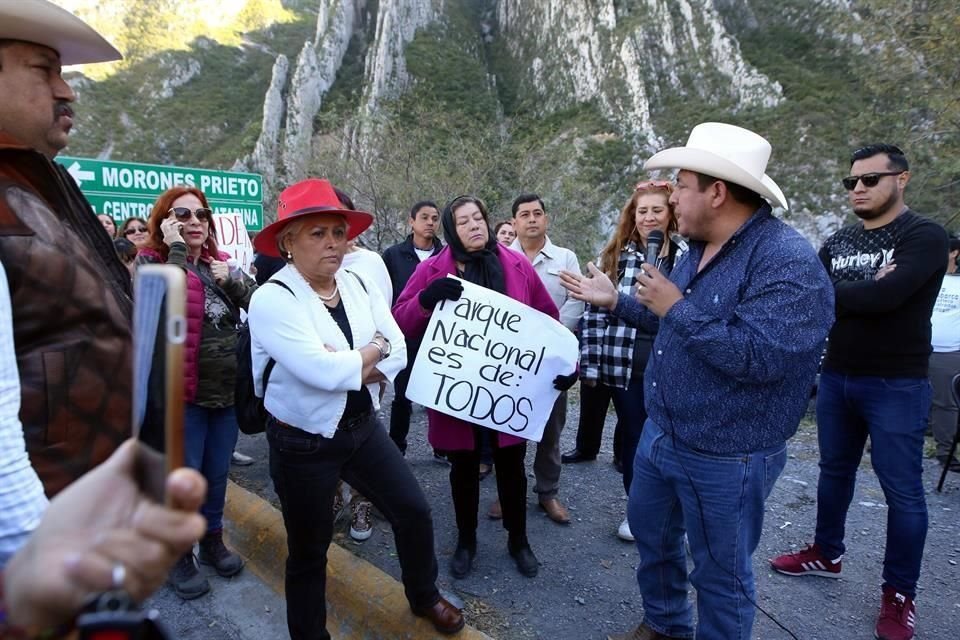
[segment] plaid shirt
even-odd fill
[[[21,394],[12,333],[12,316],[8,285],[5,270],[0,262],[0,569],[25,541],[38,524],[47,506],[47,500],[42,485],[27,456],[22,426],[19,417]]]
[[[581,338],[581,378],[596,381],[610,387],[627,389],[633,375],[636,346],[638,340],[652,341],[654,335],[629,325],[605,309],[587,303],[584,310]],[[626,245],[620,255],[617,272],[620,276],[618,284],[618,292],[632,297],[643,259],[642,251],[632,242]],[[669,257],[658,260],[658,267],[668,277],[679,247],[672,243]],[[645,363],[640,363],[640,374]]]

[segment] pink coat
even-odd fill
[[[191,270],[187,268],[186,273],[187,294],[186,309],[187,331],[184,346],[184,402],[193,402],[196,397],[199,378],[199,354],[205,308],[205,290],[202,280]],[[138,252],[138,256],[142,256],[147,262],[164,263],[163,256],[152,248],[143,248]],[[231,256],[224,252],[218,252],[218,260],[225,261]],[[199,259],[209,263],[210,257],[205,252]]]
[[[456,275],[456,265],[450,247],[445,247],[440,253],[420,263],[407,283],[392,310],[395,319],[406,337],[420,339],[425,332],[431,314],[419,305],[419,295],[431,281],[450,275]],[[498,255],[503,266],[506,295],[554,318],[559,320],[559,312],[551,297],[526,257],[516,252],[498,246]],[[474,424],[428,409],[428,440],[435,449],[446,450],[471,450],[475,447]],[[525,440],[500,432],[498,436],[498,443],[501,447],[519,444]]]

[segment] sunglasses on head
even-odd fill
[[[124,235],[127,236],[132,235],[138,233],[145,233],[149,230],[145,227],[129,227],[124,231]]]
[[[635,191],[642,191],[656,189],[670,189],[673,185],[668,181],[643,181],[636,184]]]
[[[869,173],[861,175],[848,176],[842,179],[842,184],[846,190],[851,191],[855,189],[858,182],[862,182],[865,187],[870,188],[875,187],[879,182],[882,177],[891,176],[896,176],[901,174],[905,171],[894,171],[892,172],[887,172]]]
[[[211,209],[202,207],[192,210],[186,207],[174,207],[169,210],[169,212],[174,214],[177,220],[183,222],[188,221],[192,213],[199,221],[209,221],[212,214]]]

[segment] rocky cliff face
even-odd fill
[[[586,101],[598,100],[605,115],[651,149],[657,146],[657,133],[652,121],[650,102],[664,92],[696,92],[703,96],[727,96],[735,107],[751,106],[774,107],[782,98],[782,88],[743,59],[736,39],[727,32],[712,0],[648,0],[641,2],[615,2],[611,0],[545,0],[541,2],[499,0],[497,14],[501,42],[526,71],[521,81],[527,91],[535,95],[544,112]]]
[[[791,198],[793,222],[814,240],[833,229],[846,207],[841,194],[823,176],[843,173],[844,150],[862,141],[842,117],[856,117],[859,108],[848,89],[861,68],[843,58],[866,46],[848,18],[857,5],[849,0],[245,0],[212,13],[202,0],[156,0],[148,5],[130,0],[58,0],[136,52],[133,60],[118,69],[87,71],[72,81],[83,97],[71,153],[208,166],[233,166],[264,173],[268,195],[284,184],[324,169],[317,160],[375,148],[379,141],[371,124],[433,75],[447,75],[444,99],[471,91],[457,86],[458,75],[468,73],[494,101],[483,117],[536,136],[548,122],[549,143],[597,166],[591,180],[609,186],[610,200],[597,206],[610,216],[620,204],[623,186],[638,175],[644,158],[663,145],[680,143],[694,123],[716,118],[756,128],[774,142],[776,168],[771,172]],[[584,166],[565,154],[558,171],[575,171]],[[584,129],[582,113],[591,113],[590,126]],[[830,27],[840,18],[847,19],[843,29]],[[172,40],[170,29],[186,30]],[[545,190],[565,181],[561,175]]]

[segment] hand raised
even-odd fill
[[[571,297],[598,306],[612,309],[616,307],[618,296],[617,289],[607,275],[601,271],[590,261],[587,265],[588,278],[566,270],[560,272],[561,285],[570,292]]]

